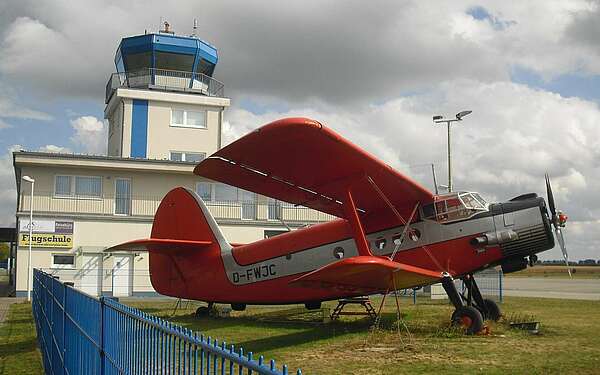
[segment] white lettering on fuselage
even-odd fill
[[[269,279],[277,276],[276,268],[276,264],[261,264],[263,265],[254,266],[241,271],[232,273],[232,280],[234,284],[245,284],[249,282],[258,281]]]

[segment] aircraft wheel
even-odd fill
[[[471,306],[462,306],[457,309],[452,315],[452,323],[455,325],[463,328],[467,334],[471,335],[480,332],[483,328],[483,318],[480,312],[475,308]]]
[[[490,320],[497,321],[499,320],[502,315],[499,307],[496,302],[490,299],[484,299],[483,302],[488,313],[486,317],[485,318]]]
[[[210,310],[210,308],[206,306],[201,306],[197,308],[196,313],[195,312],[196,317],[202,317],[209,316]]]

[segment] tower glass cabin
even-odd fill
[[[111,76],[107,85],[105,102],[108,103],[115,89],[119,87],[158,89],[198,93],[209,96],[223,97],[223,84],[212,77],[218,60],[218,56],[216,48],[198,38],[172,35],[164,33],[155,33],[123,38],[121,41],[115,55],[115,64],[117,72]]]

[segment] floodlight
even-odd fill
[[[441,115],[435,115],[437,116],[433,116],[433,121],[435,121],[443,119],[443,116]]]
[[[456,115],[456,119],[460,120],[464,117],[468,115],[473,112],[470,110],[465,110],[467,111],[462,111],[457,114]]]

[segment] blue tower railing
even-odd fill
[[[224,84],[209,76],[200,73],[181,71],[151,68],[144,68],[134,71],[129,71],[112,74],[107,82],[105,96],[105,104],[109,102],[115,90],[120,87],[131,88],[151,89],[165,91],[175,91],[198,94],[214,97],[224,97]]]
[[[287,365],[283,365],[282,370],[277,370],[273,359],[267,365],[262,356],[255,360],[251,351],[245,355],[242,347],[235,350],[234,346],[198,334],[187,329],[106,298],[96,299],[65,284],[45,272],[34,269],[32,306],[39,344],[46,374],[101,374],[249,374],[288,375]],[[301,375],[301,371],[297,370],[296,374]]]

